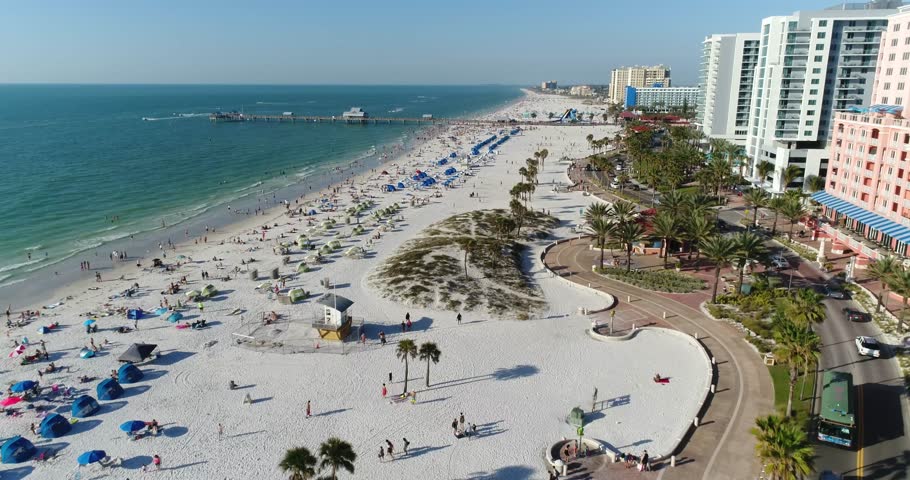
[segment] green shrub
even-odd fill
[[[599,273],[609,278],[629,284],[643,289],[671,293],[689,293],[705,288],[706,284],[703,280],[670,270],[652,271],[633,270],[628,272],[623,268],[598,268]]]

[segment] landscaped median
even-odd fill
[[[681,273],[669,270],[648,271],[644,270],[635,270],[627,271],[622,268],[606,267],[604,268],[595,268],[595,272],[613,280],[625,283],[629,285],[647,290],[671,293],[689,293],[704,289],[707,283],[700,279]]]

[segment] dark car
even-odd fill
[[[836,285],[825,285],[823,288],[822,293],[826,296],[830,298],[837,299],[846,299],[847,295],[846,291],[840,287]]]
[[[871,320],[871,316],[867,313],[847,308],[843,308],[843,312],[847,319],[852,322],[867,322]]]
[[[635,184],[631,184],[628,188],[635,191],[640,191],[641,189],[641,187],[639,185]]]

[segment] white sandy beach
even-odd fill
[[[501,146],[486,164],[451,187],[381,193],[381,185],[397,183],[419,169],[438,176],[448,167],[430,164],[454,151],[464,157],[476,142],[500,132],[498,128],[450,127],[413,151],[385,164],[390,177],[368,172],[338,189],[333,200],[338,211],[317,213],[314,222],[337,217],[339,226],[317,240],[320,245],[338,231],[350,231],[343,210],[370,195],[376,204],[367,214],[397,202],[404,220],[369,245],[367,258],[355,259],[341,255],[352,246],[364,246],[377,232],[369,226],[365,235],[341,239],[342,248],[313,270],[290,278],[284,291],[300,286],[313,294],[304,302],[289,307],[254,289],[274,266],[289,275],[303,254],[293,246],[290,266],[271,250],[279,240],[291,242],[307,227],[307,218],[289,218],[280,207],[209,235],[204,245],[189,241],[166,253],[168,263],[183,255],[193,260],[171,273],[150,269],[151,258],[142,258],[142,270],[132,260],[97,283],[87,280],[51,294],[43,305],[64,302],[24,327],[8,331],[6,346],[12,352],[14,339],[43,340],[59,372],[45,375],[41,385],[64,384],[95,397],[95,385],[119,366],[116,357],[134,342],[156,343],[163,357],[140,366],[146,378],[126,387],[126,397],[102,403],[102,412],[79,421],[67,435],[51,440],[37,439],[28,428],[41,419],[18,403],[19,416],[6,416],[0,424],[0,439],[22,434],[41,448],[62,448],[57,458],[43,464],[0,465],[12,478],[67,479],[77,470],[76,456],[97,448],[124,462],[120,470],[100,471],[98,466],[82,467],[82,478],[287,478],[277,467],[287,447],[304,446],[315,452],[322,441],[334,435],[351,443],[358,455],[355,475],[341,474],[341,478],[545,479],[544,451],[563,436],[572,437],[575,430],[563,421],[573,407],[589,408],[595,386],[601,400],[613,399],[612,407],[590,417],[585,434],[633,454],[670,452],[698,409],[709,380],[701,353],[675,335],[651,329],[626,342],[598,342],[585,333],[591,322],[578,313],[578,307],[603,308],[604,299],[548,274],[536,259],[529,268],[543,292],[548,306],[542,316],[527,321],[501,320],[465,311],[462,325],[456,324],[454,312],[416,308],[385,301],[368,286],[365,278],[387,256],[426,227],[453,214],[478,209],[507,208],[510,187],[519,180],[517,170],[534,151],[546,147],[550,153],[532,204],[562,220],[552,239],[531,245],[532,260],[554,239],[570,237],[591,197],[573,193],[552,193],[550,183],[567,185],[565,157],[574,158],[590,153],[584,136],[613,136],[617,127],[597,125],[572,127],[541,126],[527,129]],[[286,354],[237,346],[235,332],[251,332],[232,311],[243,309],[243,323],[255,322],[259,313],[274,311],[300,319],[322,313],[312,302],[327,290],[319,282],[329,277],[335,293],[353,300],[353,315],[364,319],[369,337],[366,345],[347,345],[345,354],[335,354],[339,347],[321,342],[319,353]],[[138,321],[139,331],[117,334],[116,327],[134,325],[120,314],[98,319],[99,331],[89,336],[82,325],[86,312],[98,312],[100,306],[157,309],[164,296],[159,292],[185,275],[190,282],[183,291],[213,284],[223,293],[206,304],[202,315],[195,306],[184,312],[186,322],[205,318],[211,326],[203,330],[178,329],[162,317],[149,316]],[[436,342],[443,354],[439,363],[431,366],[429,389],[425,385],[425,363],[412,362],[408,389],[417,391],[418,403],[391,403],[379,394],[391,371],[390,395],[401,393],[404,368],[393,352],[399,338]],[[527,111],[596,110],[563,97],[530,95],[488,117],[518,116]],[[0,380],[4,386],[23,380],[39,380],[37,370],[48,362],[21,367],[18,358],[4,358]],[[160,436],[132,441],[117,427],[126,420],[154,420],[164,427]],[[410,454],[380,464],[377,451],[388,438],[399,452],[403,436],[410,440]],[[479,429],[477,438],[454,438],[450,424],[461,413]],[[90,340],[111,342],[95,359],[78,358]],[[256,282],[232,270],[252,257],[261,279]],[[58,397],[43,403],[70,419],[70,401]],[[141,470],[155,454],[162,456],[162,472],[146,473]],[[408,312],[415,324],[413,331],[402,334],[400,324]],[[138,296],[110,298],[138,282]],[[36,328],[58,321],[61,328],[40,336]],[[657,385],[650,380],[656,372],[673,379],[669,385]],[[407,192],[429,203],[412,208]],[[379,329],[387,333],[390,345],[379,346]],[[305,419],[304,405],[310,399],[314,416]],[[97,379],[82,385],[75,380],[83,374]],[[255,400],[251,406],[241,403],[247,392]],[[231,379],[246,388],[228,390]],[[273,225],[262,240],[260,226]],[[203,282],[200,272],[207,271],[213,279]],[[15,305],[13,311],[40,306]],[[173,305],[181,294],[166,296]],[[217,280],[230,271],[232,281]],[[309,349],[315,342],[301,341]]]

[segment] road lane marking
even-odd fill
[[[858,414],[859,422],[858,420],[857,444],[858,448],[857,453],[857,478],[863,478],[863,467],[864,461],[863,442],[864,426],[863,405],[864,407],[863,391],[862,384],[857,387],[858,391]]]

